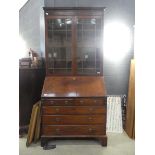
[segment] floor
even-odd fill
[[[123,134],[109,133],[107,134],[108,138],[108,146],[106,147],[102,147],[99,143],[98,141],[92,140],[57,140],[51,141],[52,144],[56,144],[56,148],[51,150],[42,150],[44,149],[40,146],[40,142],[39,142],[35,144],[31,144],[27,149],[26,144],[26,136],[22,138],[19,139],[19,155],[64,155],[134,155],[135,153],[135,141],[131,139],[127,136],[125,132],[121,133]]]

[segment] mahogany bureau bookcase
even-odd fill
[[[107,98],[106,97],[106,91],[103,73],[103,19],[104,9],[103,7],[93,8],[88,8],[84,7],[80,8],[52,8],[44,7],[45,23],[45,39],[46,61],[46,75],[42,92],[41,99],[41,146],[43,146],[50,140],[57,138],[94,138],[99,140],[103,146],[107,146],[106,125],[106,116],[107,112],[106,105]]]

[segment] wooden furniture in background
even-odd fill
[[[45,69],[43,68],[20,68],[19,71],[19,122],[20,130],[19,128],[20,135],[21,135],[26,132],[27,132],[29,123],[30,123],[30,119],[33,105],[38,101],[41,99],[41,93],[45,76]]]
[[[103,20],[104,8],[88,8],[84,7],[80,8],[50,8],[44,7],[45,23],[45,38],[46,60],[46,76],[41,98],[41,113],[42,117],[41,122],[41,146],[44,146],[48,140],[55,138],[71,138],[75,137],[88,138],[98,138],[103,146],[107,146],[106,125],[106,90],[103,75]]]
[[[129,83],[128,96],[127,104],[126,117],[126,126],[125,130],[129,137],[134,139],[135,137],[135,60],[133,59],[131,60],[130,71]]]

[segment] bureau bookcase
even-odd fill
[[[46,61],[46,76],[42,92],[41,101],[42,104],[41,109],[41,146],[43,146],[50,140],[57,138],[94,138],[99,140],[103,146],[107,146],[106,125],[106,89],[103,74],[103,20],[104,8],[65,8],[52,8],[44,7],[45,23],[45,39]]]

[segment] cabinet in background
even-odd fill
[[[45,69],[43,68],[20,68],[19,71],[19,118],[20,134],[22,133],[23,129],[28,129],[28,126],[30,122],[30,119],[33,105],[39,100],[41,99],[41,93],[45,76]]]

